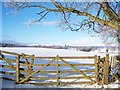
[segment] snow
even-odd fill
[[[119,54],[119,51],[120,47],[118,48],[113,49],[115,48],[107,48],[109,49],[105,48],[98,48],[100,49],[93,51],[96,53],[105,53],[107,49],[108,51],[108,53],[111,54]]]
[[[117,83],[117,82],[106,85],[99,85],[95,84],[91,85],[92,84],[86,84],[74,85],[70,85],[60,86],[56,87],[55,85],[44,85],[46,86],[42,85],[38,85],[28,84],[15,84],[15,82],[7,80],[3,80],[2,83],[2,88],[92,88],[90,89],[95,88],[101,88],[99,89],[106,88],[120,88],[120,84]]]
[[[71,49],[56,49],[40,48],[21,48],[15,47],[17,48],[13,48],[9,47],[11,48],[3,47],[5,48],[0,48],[0,50],[11,51],[9,52],[23,53],[31,55],[34,54],[36,56],[58,56],[56,55],[63,56],[92,56],[97,55],[103,57],[107,54],[104,52],[88,52],[78,51]],[[25,88],[56,88],[55,84],[54,86],[48,86],[50,85],[44,86],[35,85],[27,84],[15,84],[15,82],[13,81],[6,80],[2,80],[2,88],[22,88],[20,87]],[[105,86],[95,84],[91,85],[92,84],[84,84],[76,85],[72,85],[58,86],[61,88],[120,88],[118,84],[118,82],[114,83],[112,83],[108,85],[103,85]],[[68,60],[68,62],[73,63],[85,63],[83,62],[90,63],[94,63],[94,60],[90,59],[92,60],[84,60],[86,61],[80,60]],[[113,52],[115,53],[110,53],[110,57],[111,56],[118,54],[118,52]],[[43,63],[45,63],[49,61],[50,60],[43,60],[45,61],[39,60]],[[79,67],[79,68],[84,70],[86,68]],[[46,70],[49,69],[47,70],[51,69],[55,69],[53,68],[46,68]],[[72,75],[71,74],[67,74],[68,77]],[[66,82],[70,81],[74,81],[72,80],[66,80]],[[37,61],[37,59],[35,63],[39,62]],[[83,79],[82,81],[87,81]],[[54,75],[55,74],[50,74],[50,75]],[[38,68],[33,68],[36,69]],[[103,49],[102,51],[104,51]],[[65,69],[67,69],[66,67]],[[49,78],[49,74],[48,76]]]
[[[98,54],[102,56],[106,53],[91,52],[90,54],[89,52],[77,51],[73,49],[55,49],[41,48],[19,48],[15,47],[17,48],[0,48],[2,50],[13,52],[19,53],[23,53],[31,55],[34,54],[36,56],[58,56],[56,55],[63,56],[87,56],[85,55],[89,56],[92,56]]]
[[[17,48],[13,47],[0,47],[0,50],[11,51],[9,52],[23,53],[31,55],[34,54],[36,56],[55,56],[59,55],[60,56],[86,56],[86,55],[88,56],[92,56],[96,55],[101,56],[105,56],[106,54],[106,49],[104,48],[99,51],[97,50],[93,52],[93,51],[90,52],[78,51],[74,49],[57,49],[43,48],[37,48],[23,47],[15,47]],[[116,52],[112,53],[111,52],[108,54],[113,55],[117,55],[118,53],[118,49]]]

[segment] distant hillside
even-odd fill
[[[1,43],[6,44],[17,44],[19,43],[12,40],[2,40]]]
[[[0,47],[25,47],[25,45],[15,44],[10,44],[4,43],[0,43]]]

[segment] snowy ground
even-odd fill
[[[73,85],[68,85],[55,87],[57,86],[53,85],[55,86],[46,85],[44,86],[40,85],[26,84],[16,84],[12,81],[7,80],[3,80],[2,83],[2,88],[91,88],[91,89],[92,90],[92,88],[116,88],[120,88],[120,84],[119,86],[117,82],[116,83],[112,83],[108,85],[103,85],[105,86],[95,84],[91,85],[87,84]]]
[[[92,56],[97,55],[103,57],[107,54],[104,52],[96,52],[98,51],[92,52],[88,52],[78,51],[70,49],[55,49],[39,48],[0,48],[0,50],[11,51],[9,52],[23,53],[32,55],[33,53],[36,56],[58,56],[56,55],[63,56]],[[4,80],[2,80],[2,88],[22,88],[20,87],[25,88],[56,88],[56,86],[41,86],[37,85],[25,84],[16,84],[12,81]],[[103,86],[94,84],[94,85],[83,84],[82,86],[82,84],[78,85],[70,85],[60,86],[60,88],[103,88],[101,87],[108,88],[117,88],[119,87],[120,89],[120,84],[119,86],[117,81],[116,83],[112,83],[107,86],[105,85]],[[82,59],[81,61],[77,60],[71,61],[70,59],[69,62],[74,63],[82,63]],[[110,56],[113,56],[119,53],[117,52],[113,52],[115,53],[110,53]],[[92,63],[95,61],[91,60],[89,60],[87,61],[86,59],[86,63],[89,62],[87,63]],[[46,61],[44,62],[42,63],[44,63],[48,62]]]
[[[77,51],[74,49],[55,49],[41,48],[31,48],[27,47],[23,48],[25,47],[21,48],[17,48],[19,47],[14,48],[10,47],[6,48],[8,47],[1,48],[0,46],[0,50],[4,50],[18,53],[22,53],[31,54],[29,55],[35,54],[35,56],[57,56],[55,55],[64,56],[84,56],[89,55],[87,56],[99,55],[97,56],[101,55],[99,56],[105,56],[106,52],[105,53],[105,49],[101,49],[100,51],[97,50],[93,52],[94,51],[89,52]],[[115,52],[109,52],[110,55],[114,55],[119,53],[118,50]]]

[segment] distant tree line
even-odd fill
[[[74,49],[78,51],[84,51],[88,52],[92,50],[98,50],[96,49],[101,47],[87,46],[71,46],[67,45],[69,46],[65,45],[64,46],[56,45],[48,45],[50,46],[44,45],[32,45],[34,46],[29,45],[15,44],[14,44],[0,43],[0,47],[31,47],[42,48],[46,48],[59,49]]]

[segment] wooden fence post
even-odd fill
[[[20,66],[19,62],[20,60],[20,56],[18,54],[16,57],[16,83],[19,83],[20,79],[20,78],[19,75],[20,77],[20,72],[19,68]]]
[[[100,68],[101,70],[100,65],[100,56],[98,56],[98,85],[102,84],[101,83],[100,78]]]
[[[98,82],[98,59],[96,54],[95,57],[95,62],[94,60],[95,64],[95,80],[97,84]]]
[[[114,67],[116,64],[117,56],[114,56],[113,61],[114,62],[113,65]]]
[[[109,54],[106,54],[105,60],[104,63],[104,70],[103,71],[104,75],[103,79],[104,81],[103,80],[104,84],[108,85],[109,79],[108,81],[109,71]]]
[[[58,59],[59,61],[59,56],[57,54],[56,61],[56,86],[60,85],[59,84],[59,70],[58,72],[59,68],[58,70],[59,65],[57,64],[59,64]]]
[[[99,55],[98,60],[98,83],[99,85],[103,85],[104,84],[103,80],[104,82],[104,65],[105,57],[101,58]]]
[[[30,75],[33,71],[33,67],[34,61],[34,55],[31,56],[30,68]]]

